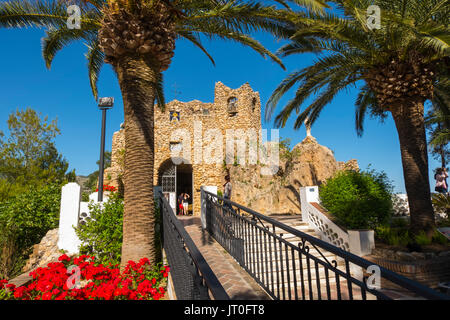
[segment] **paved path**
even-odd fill
[[[236,300],[268,300],[272,299],[267,294],[239,265],[225,250],[225,249],[212,238],[207,231],[202,230],[201,225],[200,217],[186,216],[177,216],[182,223],[192,239],[231,299]]]

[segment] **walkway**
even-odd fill
[[[177,216],[182,223],[197,247],[215,274],[229,296],[233,300],[268,300],[272,299],[264,291],[225,250],[225,249],[212,238],[209,233],[201,228],[201,222],[200,217],[194,216]]]

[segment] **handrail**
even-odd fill
[[[284,224],[274,219],[259,213],[251,209],[245,207],[228,199],[226,199],[210,192],[203,190],[204,193],[223,202],[240,209],[239,212],[242,210],[254,216],[298,237],[305,239],[312,244],[317,246],[342,258],[345,258],[345,260],[365,269],[374,265],[374,263],[342,249],[322,240]],[[428,299],[446,300],[450,300],[450,297],[421,284],[380,266],[379,267],[382,277],[399,286]],[[368,289],[369,292],[377,290]]]
[[[211,293],[216,300],[229,300],[230,298],[214,273],[196,246],[192,239],[186,231],[180,221],[176,217],[166,198],[163,195],[161,191],[159,191],[159,195],[160,199],[165,207],[171,209],[167,211],[170,219],[171,219],[171,223],[182,238],[186,247],[187,247],[190,256],[195,264],[206,284]]]

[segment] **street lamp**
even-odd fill
[[[99,173],[98,198],[98,202],[103,202],[103,185],[104,165],[105,137],[106,115],[106,111],[112,108],[114,104],[114,97],[105,97],[103,98],[99,98],[98,106],[101,111],[102,109],[102,118],[101,139],[100,156]]]

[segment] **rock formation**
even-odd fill
[[[234,188],[232,198],[232,200],[263,214],[279,214],[283,213],[300,214],[300,210],[299,187],[305,186],[319,185],[329,178],[336,174],[337,171],[344,170],[359,170],[357,161],[353,159],[347,162],[338,162],[330,149],[317,143],[316,139],[311,136],[307,136],[304,140],[295,146],[289,153],[290,157],[280,155],[280,168],[277,174],[273,176],[265,176],[260,174],[260,166],[249,166],[245,167],[235,166],[231,166],[229,170]]]
[[[22,270],[24,272],[28,272],[39,267],[45,267],[48,263],[57,261],[58,257],[62,254],[58,248],[57,244],[58,240],[58,228],[57,228],[47,232],[47,233],[42,239],[40,243],[33,246],[33,251]]]

